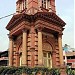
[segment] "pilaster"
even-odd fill
[[[34,24],[32,22],[31,26],[32,24],[30,32],[31,36],[31,44],[30,48],[31,56],[31,67],[34,67],[35,65],[35,31]]]
[[[58,34],[58,41],[59,49],[59,53],[60,65],[61,67],[63,64],[63,55],[62,44],[62,34]]]
[[[56,51],[52,51],[52,67],[55,68],[56,66]]]
[[[27,64],[27,30],[25,28],[23,31],[23,40],[22,53],[22,66],[26,66]]]
[[[38,65],[41,66],[43,65],[43,55],[42,42],[42,29],[40,28],[38,28]]]
[[[9,66],[13,66],[13,37],[10,37],[9,35]]]
[[[35,53],[34,55],[35,51],[35,48],[30,48],[31,54],[31,67],[34,67],[35,65]]]
[[[58,36],[58,41],[59,49],[59,53],[60,65],[60,75],[67,75],[66,70],[66,66],[64,64],[63,59],[63,55],[62,42],[62,33],[59,33]]]

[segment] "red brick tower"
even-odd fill
[[[18,0],[16,3],[16,12],[30,14],[34,14],[38,12],[50,12],[51,11],[55,13],[56,12],[55,7],[55,0]]]
[[[60,18],[56,15],[55,4],[55,0],[18,0],[16,3],[16,13],[12,18],[8,24],[6,28],[7,28],[8,31],[9,29],[9,37],[10,41],[9,50],[9,66],[28,66],[35,67],[33,66],[38,66],[42,65],[41,66],[49,67],[53,68],[51,67],[59,67],[63,65],[63,59],[62,42],[62,34],[63,34],[62,32],[64,28],[63,27],[65,26],[65,22]]]

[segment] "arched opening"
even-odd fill
[[[53,68],[52,67],[52,46],[48,43],[43,43],[43,63],[45,67]]]
[[[20,44],[18,48],[19,54],[19,66],[22,66],[22,44]]]
[[[42,0],[41,3],[42,3],[41,6],[46,9],[48,9],[50,6],[50,0]]]

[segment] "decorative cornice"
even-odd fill
[[[58,32],[62,32],[62,28],[58,26],[57,26],[54,24],[49,23],[41,20],[39,20],[35,22],[35,26],[36,24],[35,28],[37,29],[41,27],[42,29],[42,30],[46,28],[47,29],[52,30]]]
[[[55,14],[56,13],[50,12],[39,12],[33,15],[24,14],[20,14],[14,15],[6,27],[8,31],[9,29],[10,31],[11,26],[12,27],[17,23],[23,20],[26,20],[31,23],[32,22],[34,22],[39,19],[44,19],[46,21],[52,22],[58,25],[63,27],[63,25],[64,27],[66,23]]]
[[[14,35],[15,33],[19,31],[22,32],[22,30],[27,29],[25,30],[29,30],[31,28],[26,24],[24,23],[26,22],[22,23],[15,27],[10,31],[10,35]]]

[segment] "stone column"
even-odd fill
[[[63,55],[62,44],[62,34],[59,34],[58,36],[58,40],[59,50],[59,54],[60,62],[60,66],[64,65],[63,64]]]
[[[42,34],[41,30],[38,30],[38,65],[43,65],[43,56],[42,43]]]
[[[13,66],[13,41],[12,37],[9,37],[9,66]]]
[[[59,56],[60,60],[60,75],[67,75],[66,71],[66,67],[63,62],[63,55],[62,42],[62,34],[59,34],[58,37],[59,51],[59,54],[60,58]]]
[[[27,64],[27,30],[23,30],[23,41],[22,54],[22,66],[26,66]]]

